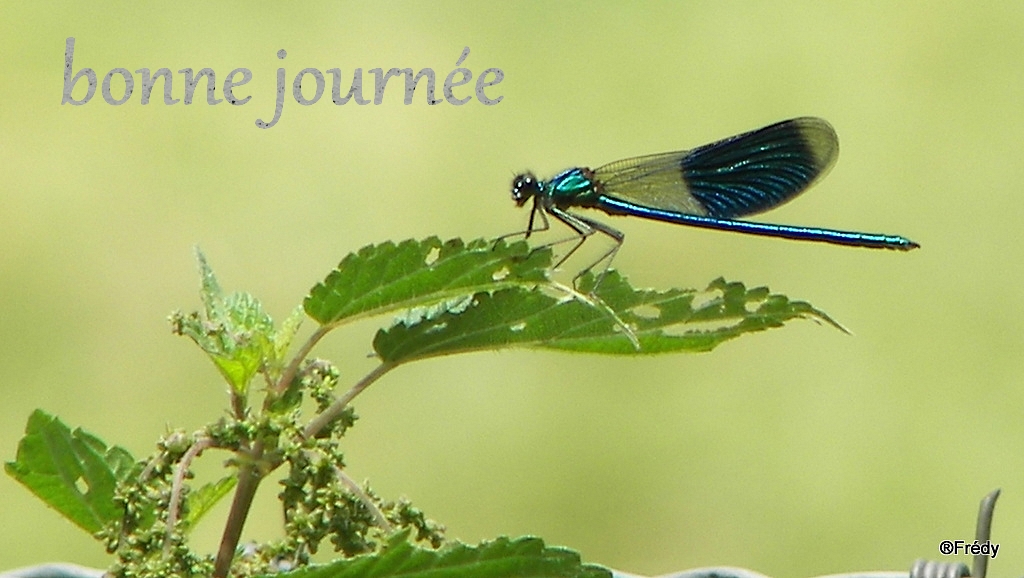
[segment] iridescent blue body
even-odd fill
[[[909,250],[920,246],[901,236],[740,221],[735,218],[763,212],[791,200],[826,174],[835,163],[838,153],[838,139],[830,124],[821,118],[805,117],[784,121],[693,149],[632,158],[614,162],[595,169],[574,168],[564,171],[547,181],[540,181],[531,173],[520,174],[513,182],[512,198],[521,207],[531,196],[534,200],[527,236],[535,230],[547,228],[546,213],[553,216],[579,233],[579,242],[563,259],[567,258],[596,230],[616,240],[616,245],[602,259],[613,256],[624,239],[624,234],[602,223],[567,210],[573,207],[597,208],[611,215],[629,215],[672,223],[758,235],[873,248]],[[534,229],[534,216],[540,216],[544,226]]]

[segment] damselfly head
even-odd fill
[[[541,194],[541,184],[532,173],[528,172],[516,176],[512,184],[511,196],[516,205],[521,207],[531,197]]]

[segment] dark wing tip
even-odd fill
[[[799,135],[808,152],[813,158],[818,169],[817,179],[822,178],[834,165],[838,157],[839,148],[838,137],[832,125],[824,119],[816,117],[801,117],[779,123],[775,126],[784,125],[792,127]]]
[[[691,193],[706,209],[708,216],[719,218],[732,218],[758,213],[785,203],[806,189],[828,172],[835,163],[838,155],[838,138],[832,126],[825,120],[814,117],[801,117],[780,122],[752,131],[724,139],[692,150],[682,160],[682,173]]]

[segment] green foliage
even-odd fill
[[[802,318],[818,320],[840,327],[826,315],[805,303],[770,294],[767,288],[746,289],[743,284],[714,280],[705,291],[672,289],[664,292],[634,289],[615,272],[609,272],[591,299],[565,297],[517,287],[479,294],[442,312],[402,320],[390,329],[379,331],[374,341],[375,350],[385,362],[396,363],[449,354],[508,347],[533,347],[582,352],[632,355],[683,351],[702,352],[743,334],[783,325],[786,321]],[[639,343],[636,347],[622,325],[626,324]],[[593,277],[583,279],[583,288],[592,288]],[[594,298],[612,311],[614,315],[590,301]]]
[[[94,533],[121,515],[114,502],[114,494],[117,483],[124,480],[131,471],[135,461],[128,451],[117,446],[109,447],[97,437],[80,429],[72,430],[58,419],[37,409],[29,417],[25,435],[19,443],[16,461],[5,463],[6,472],[24,485],[46,503],[87,532]]]
[[[185,528],[191,528],[237,485],[237,476],[226,476],[215,482],[205,484],[193,492],[189,494],[188,499],[189,504],[186,515],[181,519]]]
[[[635,289],[615,271],[609,271],[595,289],[593,275],[582,278],[579,292],[548,280],[547,273],[551,258],[548,248],[531,254],[524,243],[507,244],[481,240],[467,243],[430,238],[421,242],[411,241],[368,246],[346,257],[324,281],[313,288],[304,305],[309,316],[328,327],[356,318],[402,310],[394,327],[380,331],[374,339],[374,349],[384,362],[394,364],[440,355],[508,347],[537,347],[592,353],[643,354],[684,351],[703,352],[745,333],[777,327],[793,319],[814,319],[842,328],[822,312],[803,302],[772,294],[765,288],[746,289],[742,284],[716,280],[703,291],[676,289],[661,291]]]
[[[408,542],[405,533],[400,533],[391,539],[385,549],[377,555],[337,561],[328,565],[311,567],[286,574],[290,578],[387,578],[391,577],[414,578],[456,577],[477,578],[503,578],[511,576],[525,576],[539,578],[611,578],[611,572],[601,567],[582,564],[577,553],[567,549],[546,547],[541,539],[532,537],[514,539],[502,538],[475,546],[456,544],[440,551],[427,550],[415,547]]]
[[[280,331],[275,330],[272,318],[264,312],[261,303],[248,293],[224,294],[203,254],[197,250],[197,255],[202,283],[200,292],[204,307],[203,316],[196,312],[186,316],[179,312],[172,314],[170,319],[174,333],[190,337],[206,352],[225,379],[237,394],[244,396],[252,379],[258,371],[265,370],[273,374],[280,370],[290,344],[301,323],[301,311],[297,309],[285,322]]]
[[[203,310],[169,317],[174,332],[189,337],[206,353],[229,386],[229,412],[195,432],[170,431],[149,457],[138,462],[127,453],[38,410],[31,416],[15,462],[7,463],[7,472],[72,521],[98,537],[117,558],[110,571],[113,576],[248,576],[268,574],[310,577],[374,576],[387,577],[607,576],[605,569],[583,565],[573,551],[547,547],[537,538],[501,539],[475,546],[444,542],[443,528],[406,500],[389,501],[347,477],[341,439],[357,420],[350,401],[396,365],[440,355],[515,347],[626,355],[706,351],[740,335],[780,326],[793,319],[810,319],[843,328],[809,304],[719,279],[703,289],[638,290],[612,270],[599,281],[587,274],[576,289],[550,280],[551,249],[532,250],[524,243],[430,239],[368,246],[346,257],[278,328],[257,299],[246,293],[225,294],[202,254],[198,252]],[[309,357],[314,347],[328,332],[355,319],[390,313],[398,317],[390,327],[378,331],[372,343],[381,365],[338,395],[339,372],[334,363]],[[243,552],[238,548],[244,521],[259,483],[279,469],[284,538]],[[186,536],[200,518],[233,490],[234,497],[217,558],[190,550]],[[229,475],[193,489],[191,464],[208,451],[229,452]],[[288,352],[301,323],[303,311],[320,325],[295,353]],[[327,542],[341,555],[338,562],[312,567],[309,558]],[[250,401],[251,383],[259,376],[264,383],[262,404]]]
[[[445,300],[522,284],[532,286],[546,281],[546,269],[550,267],[551,253],[549,249],[531,251],[525,242],[510,244],[479,239],[468,243],[455,239],[443,242],[434,236],[423,241],[407,240],[396,245],[390,242],[365,247],[357,253],[349,254],[325,280],[313,288],[303,304],[307,314],[322,325],[334,325],[364,317],[441,302]]]

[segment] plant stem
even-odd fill
[[[257,440],[250,451],[246,452],[238,471],[239,480],[215,561],[213,578],[226,578],[230,570],[241,535],[244,524],[259,484],[266,475],[280,465],[281,460],[275,459],[261,467],[260,463],[264,458],[263,442]],[[320,414],[304,428],[303,435],[307,438],[313,437],[337,417],[357,395],[393,368],[396,364],[382,363],[358,382],[328,408]],[[283,374],[276,388],[284,392],[282,385],[287,386],[295,376],[301,363],[315,345],[330,329],[321,327],[307,340]]]
[[[213,578],[224,578],[228,575],[241,534],[246,519],[258,486],[264,475],[258,462],[263,459],[263,445],[261,441],[257,440],[243,465],[240,465],[238,474],[239,480],[233,500],[215,562]]]
[[[168,507],[167,525],[163,549],[163,555],[165,559],[169,556],[172,545],[171,540],[180,512],[180,505],[185,477],[188,473],[192,461],[206,449],[213,445],[213,441],[205,436],[197,440],[193,444],[177,463],[173,480],[170,501]]]
[[[383,513],[355,481],[342,471],[337,465],[333,466],[334,472],[338,480],[342,482],[363,504],[372,514],[378,527],[382,529],[386,534],[391,534],[393,530],[392,526],[387,520]]]
[[[244,399],[232,388],[230,392],[230,399],[232,411],[236,419],[244,421],[246,410]]]
[[[303,435],[307,438],[315,437],[318,433],[332,421],[337,418],[352,400],[366,388],[396,366],[394,364],[382,363],[365,376],[341,397],[309,423],[303,430]]]
[[[312,334],[297,352],[281,376],[273,391],[274,396],[282,394],[287,389],[291,382],[295,377],[302,363],[307,357],[315,345],[329,332],[332,327],[328,326],[321,326]],[[273,396],[267,396],[270,400]]]

